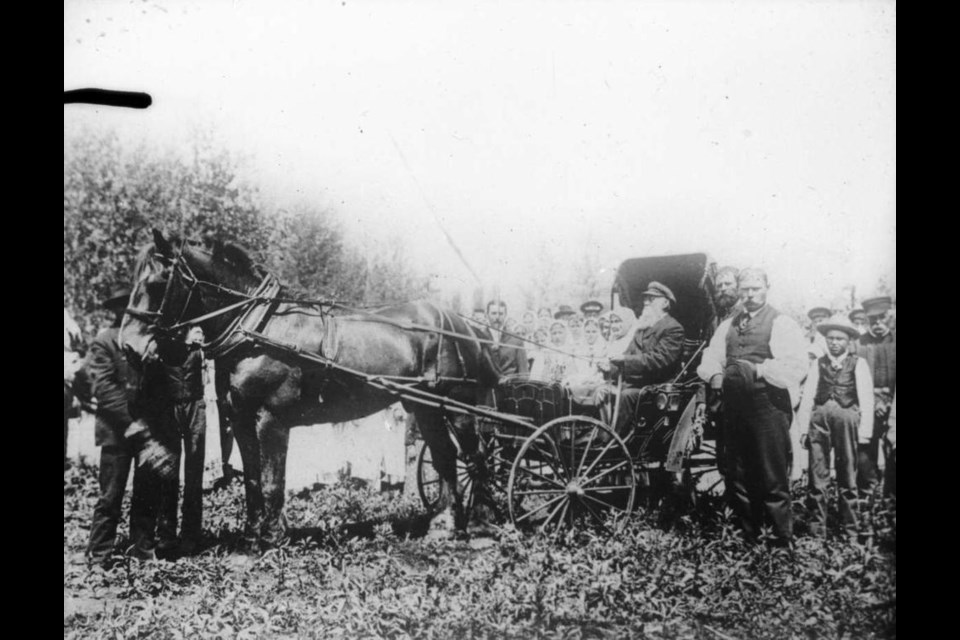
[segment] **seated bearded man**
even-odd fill
[[[623,376],[623,385],[616,423],[616,431],[624,436],[630,429],[638,408],[644,386],[664,382],[676,373],[681,354],[685,333],[683,327],[670,314],[670,308],[677,303],[673,292],[661,283],[652,281],[643,295],[644,305],[633,336],[622,353],[610,355],[600,368],[606,372],[614,374],[620,372]]]

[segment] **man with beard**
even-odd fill
[[[858,487],[861,493],[861,498],[867,498],[873,491],[879,482],[878,462],[881,442],[885,445],[885,460],[890,456],[889,446],[884,438],[888,428],[888,421],[892,402],[896,389],[896,332],[892,327],[892,299],[886,295],[862,301],[868,324],[868,332],[861,336],[856,351],[870,366],[874,387],[874,409],[875,413],[874,430],[869,444],[861,445],[859,450],[858,471]]]
[[[523,341],[518,338],[504,332],[504,326],[507,316],[507,304],[501,300],[492,300],[487,304],[486,313],[486,320],[490,330],[492,343],[491,348],[494,360],[498,365],[501,378],[505,376],[517,375],[526,376],[529,372],[528,360],[523,345]]]
[[[722,428],[727,457],[725,479],[727,495],[748,537],[755,538],[764,524],[771,524],[778,544],[789,544],[793,534],[789,473],[792,456],[789,428],[792,420],[792,409],[799,397],[799,384],[808,370],[807,344],[802,330],[796,322],[767,304],[769,282],[765,271],[754,267],[740,271],[738,283],[743,309],[733,317],[721,323],[704,352],[697,374],[716,391],[722,391],[724,401]]]
[[[605,364],[601,364],[601,369],[608,372],[621,371],[624,377],[619,410],[616,421],[616,431],[622,435],[628,432],[635,417],[645,386],[663,382],[676,373],[685,334],[683,327],[669,313],[672,305],[676,305],[676,297],[666,285],[653,281],[643,293],[643,309],[637,321],[633,337],[622,354],[610,354]]]
[[[738,269],[732,266],[726,266],[719,269],[715,281],[715,285],[716,291],[714,300],[717,313],[717,319],[719,323],[729,318],[740,311],[739,302],[739,295],[737,289],[737,285]]]

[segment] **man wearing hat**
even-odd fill
[[[653,281],[643,293],[643,309],[636,323],[636,331],[623,354],[612,354],[601,368],[607,371],[617,369],[623,372],[624,380],[616,426],[617,431],[622,434],[628,431],[635,416],[642,395],[641,388],[646,385],[664,382],[676,373],[685,334],[683,327],[670,314],[670,309],[677,303],[674,294],[666,285]]]
[[[747,535],[753,539],[764,524],[771,524],[779,543],[786,544],[792,540],[792,520],[789,471],[792,455],[789,429],[792,419],[792,408],[799,399],[799,383],[807,372],[809,364],[803,331],[795,321],[766,303],[769,283],[765,270],[749,268],[740,271],[738,285],[743,311],[721,323],[704,352],[697,373],[713,390],[723,392],[723,413],[722,428],[725,453],[725,479],[727,496]]]
[[[828,352],[811,364],[804,386],[798,416],[801,429],[806,429],[806,446],[809,451],[808,484],[809,488],[808,504],[812,514],[810,526],[812,535],[825,536],[827,520],[827,488],[830,478],[830,459],[833,452],[838,494],[838,507],[843,533],[854,542],[859,533],[857,473],[858,461],[858,444],[868,444],[872,436],[874,419],[873,384],[867,361],[849,352],[850,343],[859,337],[859,331],[845,318],[839,316],[819,324],[817,330],[824,336]]]
[[[888,296],[878,296],[863,301],[863,309],[867,318],[868,332],[861,336],[855,352],[869,363],[874,386],[874,406],[875,418],[873,435],[869,443],[860,446],[860,457],[858,469],[858,483],[862,498],[868,497],[879,483],[879,451],[888,427],[888,420],[892,402],[896,389],[896,332],[892,327],[892,299]],[[886,460],[889,447],[884,443]]]
[[[848,318],[853,326],[858,330],[858,337],[865,335],[868,331],[868,323],[865,311],[861,308],[856,308],[849,313]]]
[[[127,288],[118,287],[102,305],[114,314],[113,326],[100,332],[91,344],[87,367],[93,394],[97,402],[95,418],[95,444],[101,447],[99,474],[100,496],[94,509],[86,555],[89,562],[102,566],[109,566],[121,515],[122,503],[129,472],[137,453],[136,448],[125,434],[152,394],[141,388],[141,381],[135,370],[130,367],[118,344],[119,328],[131,293]],[[135,469],[130,521],[131,555],[143,559],[155,559],[154,538],[160,484],[149,465],[137,465]]]
[[[831,316],[831,311],[828,307],[818,306],[810,309],[807,314],[810,321],[810,329],[807,336],[809,341],[808,352],[811,360],[815,360],[821,357],[827,353],[827,346],[823,336],[817,328]]]
[[[558,307],[558,310],[554,314],[554,320],[562,320],[566,321],[566,317],[574,315],[576,313],[571,306],[563,304]]]
[[[603,312],[604,306],[601,302],[595,300],[591,300],[584,303],[579,307],[585,319],[588,318],[597,318]]]

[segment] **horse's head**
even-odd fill
[[[158,344],[165,340],[181,338],[180,334],[199,318],[209,340],[227,320],[223,317],[202,318],[236,301],[236,292],[246,293],[257,286],[264,276],[242,248],[215,240],[196,242],[165,238],[161,232],[154,230],[152,243],[142,248],[136,261],[130,301],[120,331],[120,343],[133,362],[138,363],[156,358]]]

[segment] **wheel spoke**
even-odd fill
[[[596,466],[606,453],[617,441],[613,438],[611,438],[597,456],[584,473],[584,475],[589,475],[592,470]]]
[[[582,497],[587,500],[589,500],[601,506],[605,509],[614,509],[628,514],[627,510],[609,503],[604,502],[588,494],[583,494]]]
[[[620,462],[604,470],[604,471],[593,477],[582,481],[580,486],[586,486],[593,482],[594,482],[620,468],[624,466],[629,464],[629,460],[624,460]]]
[[[533,495],[557,495],[562,494],[567,492],[563,489],[536,489],[532,490],[520,490],[514,491],[514,495],[520,496]]]
[[[553,519],[558,512],[564,505],[569,503],[569,500],[563,502],[558,504],[548,516],[544,523],[540,527],[541,532],[545,531],[546,528]],[[561,498],[565,497],[566,493],[564,496],[559,496]]]
[[[595,521],[602,527],[607,531],[610,531],[609,527],[606,524],[601,514],[596,511],[594,507],[589,504],[585,501],[581,501],[581,503],[590,513]]]
[[[591,491],[595,493],[602,493],[617,490],[627,490],[632,489],[635,485],[618,485],[614,486],[607,486],[591,487],[583,489],[586,491]]]
[[[562,489],[565,489],[564,485],[556,480],[553,479],[536,472],[531,469],[522,465],[518,465],[516,469],[521,470],[530,475],[540,479]]]
[[[516,519],[517,524],[518,523],[530,517],[534,514],[544,509],[549,507],[556,502],[564,498],[566,494],[562,494],[545,502],[522,515]]]
[[[584,464],[588,456],[590,449],[595,437],[599,430],[598,427],[594,426],[591,432],[590,438],[584,448],[583,456],[581,458],[576,470],[576,476],[579,477]]]

